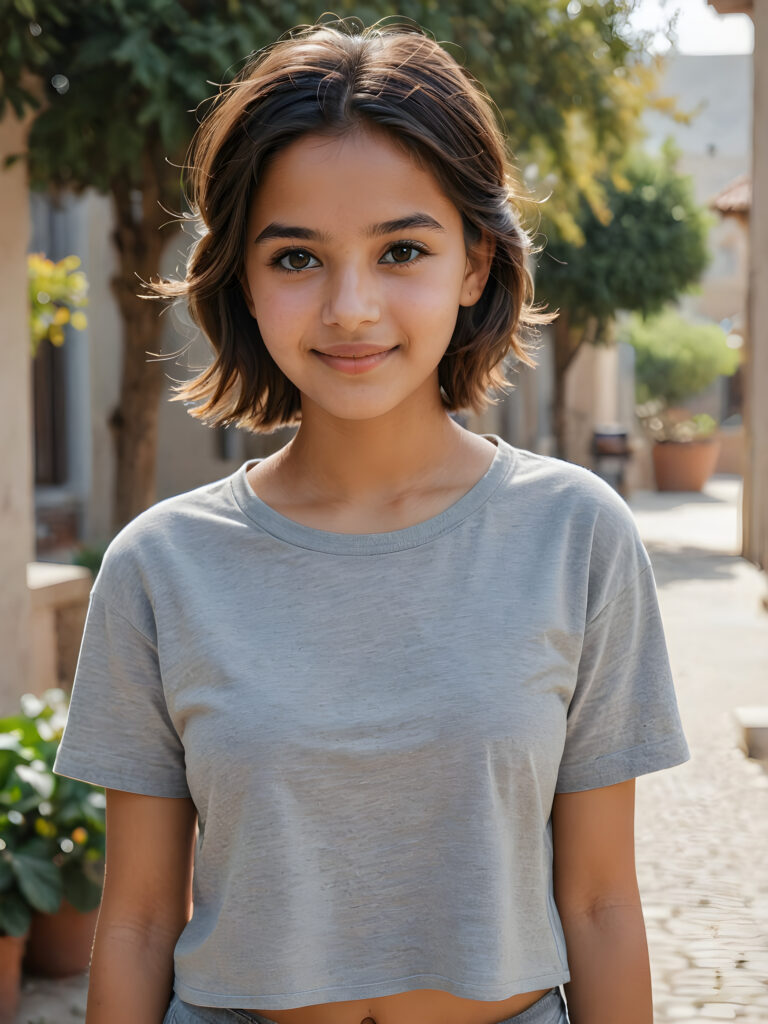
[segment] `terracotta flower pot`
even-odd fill
[[[652,449],[652,454],[656,486],[659,491],[701,491],[703,487],[714,471],[720,449],[720,441],[716,438],[709,438],[704,440],[679,442],[669,441],[657,442]]]
[[[0,1024],[13,1024],[19,1007],[21,990],[22,962],[27,934],[20,936],[0,935]]]
[[[88,971],[99,908],[83,913],[64,900],[59,911],[53,914],[34,913],[23,963],[24,971],[30,974],[48,977],[63,977]]]

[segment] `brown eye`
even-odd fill
[[[290,265],[290,269],[300,270],[301,269],[305,269],[311,257],[307,253],[297,250],[288,254],[283,258],[288,260]]]
[[[414,250],[412,246],[402,245],[392,247],[391,251],[394,257],[394,262],[409,262],[408,257]]]
[[[385,264],[409,266],[414,265],[430,253],[418,243],[402,242],[390,246],[382,260]]]
[[[270,264],[288,273],[296,273],[306,269],[312,269],[315,265],[308,262],[316,258],[303,250],[294,249],[279,254],[272,258]],[[285,262],[290,260],[290,264]]]

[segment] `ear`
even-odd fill
[[[238,279],[245,302],[251,316],[255,319],[255,308],[246,275],[244,270],[238,275]]]
[[[493,237],[484,233],[479,241],[472,246],[468,251],[466,266],[459,304],[463,306],[473,306],[479,301],[488,279],[492,262],[496,251],[496,243]]]

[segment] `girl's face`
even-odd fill
[[[421,169],[381,131],[358,130],[337,139],[308,134],[277,153],[263,173],[250,205],[243,289],[249,309],[276,364],[301,392],[303,420],[313,405],[340,419],[373,419],[408,402],[440,408],[437,367],[451,339],[460,305],[473,305],[481,297],[493,254],[492,243],[482,243],[467,257],[460,214],[429,171]],[[366,359],[373,350],[383,353]]]

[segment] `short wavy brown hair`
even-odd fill
[[[358,18],[348,18],[296,27],[250,57],[231,83],[221,86],[191,141],[187,162],[192,195],[186,195],[198,236],[189,250],[185,280],[162,279],[147,284],[153,298],[186,296],[190,317],[209,339],[216,357],[195,379],[174,386],[172,401],[203,402],[188,409],[191,415],[212,426],[236,426],[261,433],[301,422],[301,394],[273,360],[245,303],[240,282],[245,263],[247,214],[252,194],[269,158],[307,133],[333,137],[366,125],[381,128],[422,167],[429,169],[461,215],[467,248],[489,234],[497,244],[488,280],[477,304],[459,309],[455,330],[437,369],[443,404],[449,412],[469,408],[478,413],[494,402],[487,390],[508,386],[502,363],[510,352],[528,366],[536,366],[532,354],[538,331],[521,332],[555,318],[533,306],[533,281],[525,260],[535,250],[519,219],[520,201],[531,201],[518,182],[493,113],[493,103],[481,84],[419,25],[404,18],[363,27]]]

